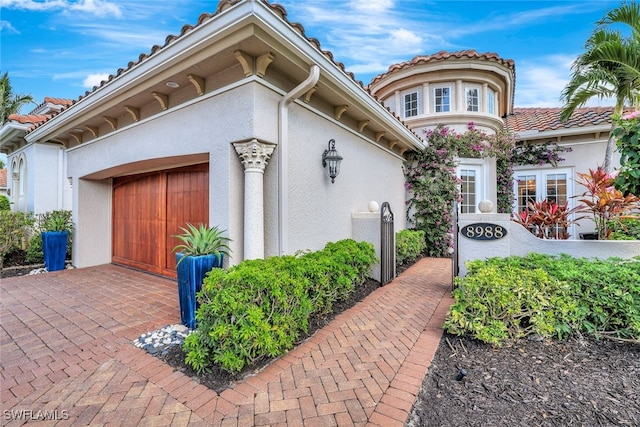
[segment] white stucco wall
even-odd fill
[[[72,188],[67,178],[67,169],[65,149],[61,145],[32,143],[13,153],[8,157],[8,188],[11,188],[11,200],[15,205],[16,209],[21,206],[25,212],[31,212],[38,214],[60,209],[71,210],[72,206]],[[19,189],[14,187],[14,181],[12,175],[12,163],[22,158],[26,163],[24,178],[26,182],[23,204],[18,202]]]
[[[289,128],[290,141],[288,178],[289,182],[289,234],[288,249],[290,253],[303,249],[318,250],[327,242],[352,237],[352,213],[368,212],[368,203],[375,199],[380,205],[387,200],[395,214],[395,230],[406,228],[404,178],[401,159],[392,155],[348,130],[313,112],[296,105],[291,108]],[[322,155],[330,139],[335,139],[335,147],[344,159],[341,163],[340,172],[333,185],[322,165]]]
[[[203,154],[210,162],[209,222],[228,230],[233,254],[242,255],[242,168],[231,142],[250,138],[252,134],[252,113],[255,87],[246,84],[231,91],[208,95],[164,113],[125,127],[102,137],[68,150],[68,173],[85,191],[79,190],[73,204],[74,214],[78,224],[77,236],[91,234],[91,244],[110,250],[100,251],[88,258],[80,254],[87,240],[78,239],[78,250],[74,252],[74,264],[79,267],[111,262],[111,222],[110,192],[100,191],[90,195],[89,188],[110,186],[112,176],[183,166],[186,156]],[[107,216],[96,216],[83,207],[89,202],[109,209]],[[82,181],[94,181],[93,184],[82,185]]]
[[[640,241],[608,241],[578,240],[560,240],[540,239],[536,237],[520,225],[510,220],[510,216],[506,214],[462,214],[459,218],[459,230],[470,224],[477,223],[489,223],[502,226],[507,232],[506,237],[498,240],[481,241],[467,238],[459,231],[458,237],[459,276],[465,276],[467,272],[465,262],[477,259],[486,259],[495,257],[524,256],[530,253],[537,253],[553,255],[565,254],[575,257],[606,259],[611,257],[630,258],[640,255]]]

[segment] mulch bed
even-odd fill
[[[44,267],[44,263],[33,264],[29,264],[26,259],[27,252],[23,250],[14,250],[5,257],[2,270],[0,270],[0,278],[5,278],[26,275],[31,271],[35,269]]]
[[[563,341],[552,340],[536,341],[522,340],[499,349],[473,339],[456,337],[445,334],[424,380],[406,426],[640,426],[640,346],[632,343],[623,343],[605,339],[573,338]],[[463,368],[466,374],[461,381],[456,380]]]

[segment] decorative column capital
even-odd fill
[[[269,160],[275,148],[274,144],[263,143],[258,141],[257,138],[249,141],[233,143],[237,153],[239,156],[246,171],[255,171],[264,172]]]

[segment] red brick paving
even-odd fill
[[[143,333],[180,321],[175,281],[120,267],[110,265],[1,280],[0,285],[0,409],[3,426],[33,425],[78,426],[86,425],[159,426],[258,426],[262,425],[305,426],[403,426],[442,336],[441,324],[452,301],[449,293],[451,284],[450,261],[442,259],[423,259],[390,283],[376,291],[355,307],[343,313],[305,342],[254,376],[238,383],[218,395],[132,345],[131,341]]]

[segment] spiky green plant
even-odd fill
[[[222,255],[229,255],[230,251],[228,244],[231,240],[223,235],[227,230],[221,230],[216,226],[209,227],[202,223],[197,226],[187,222],[187,228],[179,227],[184,233],[172,236],[183,242],[173,248],[173,252],[182,252],[185,256],[190,255],[196,256],[213,254],[219,257]],[[183,256],[179,262],[185,258]]]

